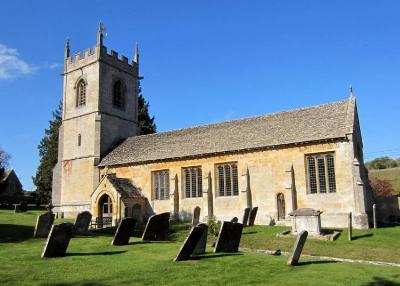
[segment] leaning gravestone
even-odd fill
[[[74,226],[75,230],[75,234],[81,235],[85,235],[88,234],[88,229],[92,218],[92,214],[88,211],[83,211],[85,212],[80,212],[77,216]]]
[[[224,221],[221,227],[216,243],[214,250],[214,252],[238,252],[241,237],[243,228],[243,224]]]
[[[250,212],[250,208],[245,208],[242,221],[243,226],[246,227],[248,224],[249,214]]]
[[[73,224],[69,223],[62,223],[57,225],[53,225],[48,236],[44,250],[42,254],[42,258],[47,257],[56,257],[65,256],[68,245],[73,233],[73,228],[74,228]]]
[[[197,206],[194,208],[192,220],[192,225],[194,226],[198,224],[199,224],[200,216],[200,211],[201,211],[200,207]]]
[[[114,245],[125,245],[129,244],[129,241],[130,237],[133,233],[136,222],[136,220],[132,218],[128,217],[129,218],[123,218],[120,223],[117,229],[113,240],[111,244]]]
[[[198,224],[192,228],[188,236],[184,242],[178,254],[175,259],[175,261],[180,261],[187,260],[193,255],[204,254],[205,252],[207,236],[208,226],[205,224]]]
[[[167,240],[168,236],[169,226],[170,213],[169,212],[165,212],[160,214],[152,215],[149,219],[146,225],[144,232],[142,236],[142,240],[154,241],[161,240]]]
[[[287,265],[292,266],[297,265],[303,248],[307,238],[308,234],[308,232],[306,231],[301,231],[299,235],[298,235],[294,245],[293,253],[292,254],[289,258]]]
[[[55,214],[50,211],[38,216],[34,232],[34,238],[44,238],[48,237],[49,233],[54,221],[55,215]]]
[[[249,224],[247,225],[251,226],[255,225],[254,224],[258,209],[258,207],[254,207],[254,209],[253,207],[250,213],[249,220]]]

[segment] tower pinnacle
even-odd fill
[[[353,96],[353,88],[351,84],[349,86],[349,90],[350,96]]]
[[[133,61],[137,64],[139,64],[139,51],[138,44],[137,41],[135,46],[134,53]]]
[[[100,22],[99,24],[97,38],[97,46],[103,46],[103,32],[107,31],[106,30],[104,27],[104,25]]]
[[[64,56],[66,60],[70,55],[70,50],[69,39],[67,39],[65,43],[65,47]]]

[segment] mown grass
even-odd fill
[[[131,238],[130,245],[117,247],[110,245],[112,233],[98,232],[94,236],[73,238],[70,243],[67,256],[62,258],[40,259],[45,239],[31,239],[37,212],[15,214],[11,211],[0,211],[0,284],[7,285],[173,285],[316,285],[400,285],[400,272],[399,267],[377,266],[313,260],[302,258],[300,266],[294,267],[286,266],[286,257],[247,253],[227,254],[212,254],[210,247],[205,258],[176,263],[172,261],[181,246],[181,242],[188,233],[189,224],[172,224],[172,241],[164,242],[143,243],[137,237]],[[273,236],[272,228],[257,226],[246,229],[243,237],[243,244],[249,244],[252,236],[258,244],[263,240],[270,241]],[[373,237],[359,238],[359,241],[373,239]],[[332,242],[323,242],[327,245]],[[343,246],[339,243],[338,248]]]
[[[369,170],[369,174],[370,178],[372,178],[376,177],[382,179],[386,179],[390,181],[392,183],[393,187],[397,194],[400,194],[400,166],[396,168],[385,169],[379,170]]]

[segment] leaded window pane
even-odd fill
[[[327,156],[327,160],[328,178],[329,188],[329,192],[336,192],[335,172],[334,161],[332,154],[328,154]]]

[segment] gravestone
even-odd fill
[[[308,232],[306,231],[302,231],[297,237],[296,241],[295,242],[293,252],[289,259],[286,265],[293,266],[297,265],[302,251],[308,235]]]
[[[170,215],[169,211],[164,213],[158,214],[153,215],[149,218],[142,236],[142,240],[153,241],[167,240],[168,238],[169,224]]]
[[[62,223],[57,225],[53,225],[48,236],[42,255],[42,258],[47,257],[56,257],[65,256],[68,245],[73,233],[73,228],[74,228],[73,224],[69,223]]]
[[[16,213],[25,212],[27,211],[27,203],[25,201],[21,201],[20,203],[15,205],[15,211]]]
[[[34,238],[44,238],[48,237],[51,228],[54,222],[55,214],[50,211],[38,216],[34,232]]]
[[[243,226],[246,227],[248,224],[249,214],[250,212],[250,208],[245,208],[242,221]]]
[[[243,224],[224,221],[221,227],[216,243],[214,250],[214,252],[237,252],[239,247],[241,237],[243,228]]]
[[[238,222],[238,218],[237,217],[233,217],[230,222],[237,223]]]
[[[132,218],[128,217],[129,218],[123,218],[118,226],[118,227],[114,236],[114,238],[111,244],[114,245],[125,245],[129,244],[129,241],[130,237],[133,233],[136,222],[136,220]]]
[[[180,261],[187,260],[193,255],[204,254],[205,252],[207,236],[208,226],[205,224],[198,224],[192,228],[188,236],[185,240],[178,254],[175,259],[175,261]]]
[[[199,224],[200,216],[200,214],[201,208],[197,206],[194,208],[192,220],[192,225],[194,226],[198,224]]]
[[[75,234],[82,235],[87,235],[88,233],[88,229],[92,218],[92,214],[88,211],[83,211],[78,214],[74,225],[75,230]]]
[[[132,218],[133,218],[138,222],[136,223],[141,223],[143,222],[142,215],[142,206],[139,204],[135,204],[134,206],[133,204],[132,211]]]
[[[254,207],[254,209],[253,207],[250,213],[249,220],[249,224],[247,225],[251,226],[255,225],[254,224],[258,209],[258,207]]]

